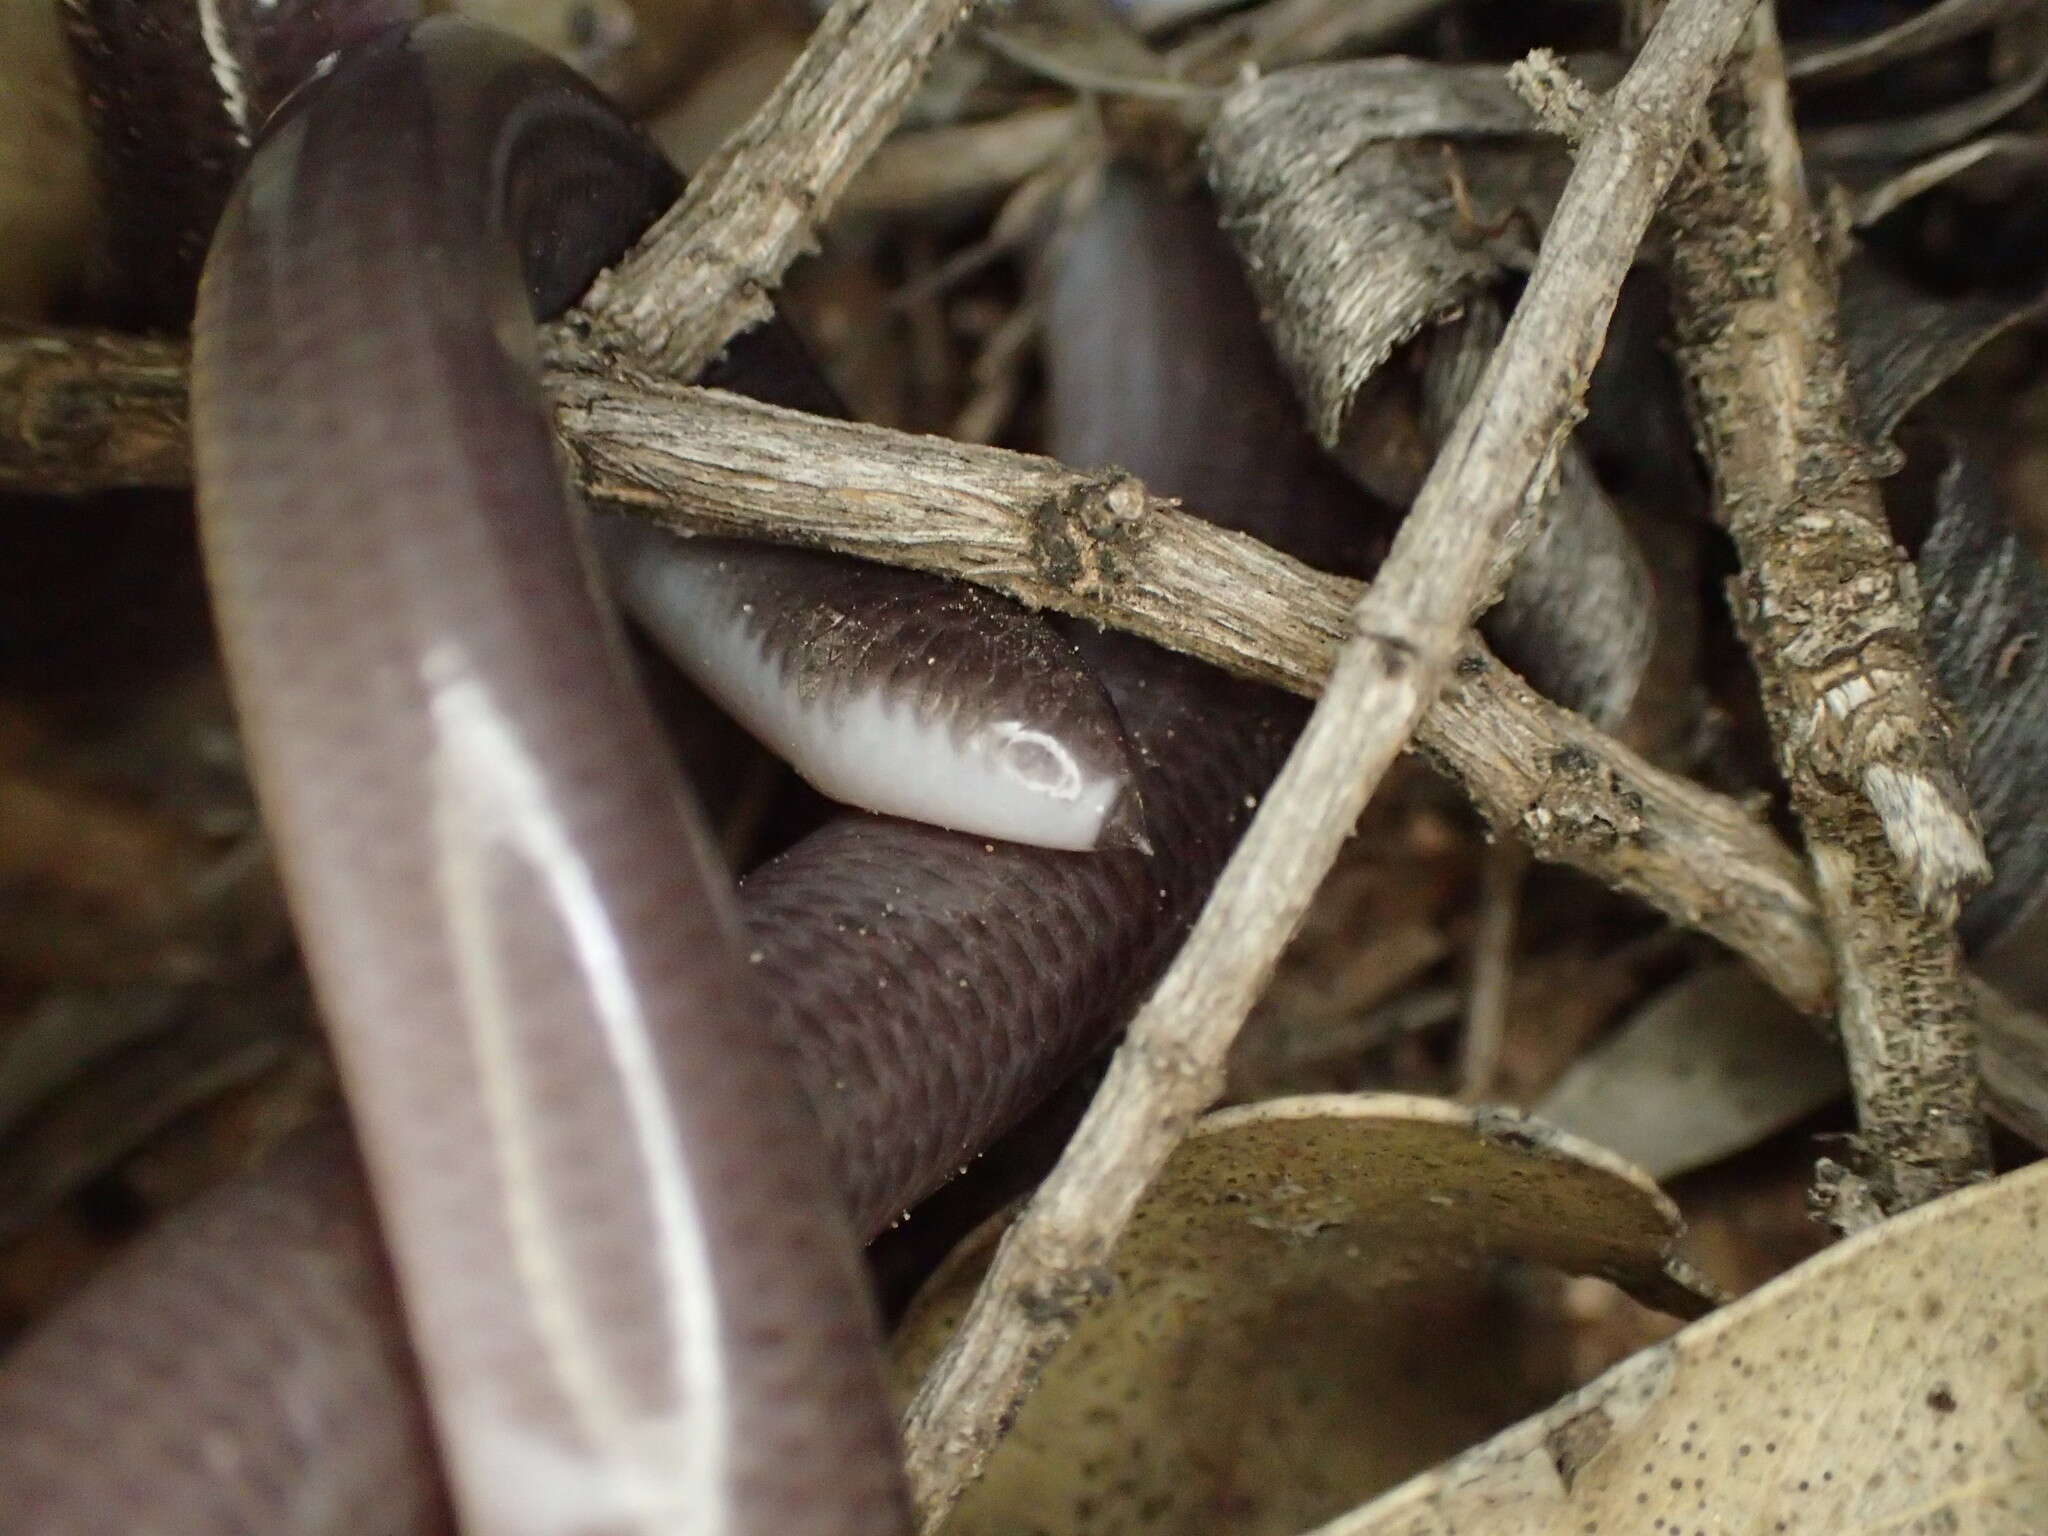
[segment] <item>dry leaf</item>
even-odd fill
[[[1841,273],[1840,327],[1860,426],[1866,437],[1883,446],[1906,415],[1934,389],[1958,372],[1981,348],[2016,325],[2036,318],[2045,300],[2040,292],[2018,294],[1974,293],[1952,298],[1930,296],[1873,260],[1859,255]]]
[[[1894,1219],[1828,1251],[1660,1346],[1641,1353],[1550,1410],[1325,1528],[1318,1536],[1681,1536],[1792,1532],[1807,1536],[2038,1536],[2048,1529],[2048,1193],[2048,1164],[2040,1164]]]
[[[1498,68],[1444,66],[1388,59],[1285,71],[1247,83],[1228,97],[1203,147],[1211,183],[1273,329],[1274,339],[1323,442],[1335,444],[1352,397],[1399,345],[1497,275],[1502,264],[1478,218],[1513,233],[1513,212],[1544,223],[1565,159],[1557,146],[1535,139],[1535,121]],[[1460,141],[1455,159],[1445,156],[1445,140]]]
[[[1177,1151],[1130,1225],[1114,1257],[1115,1295],[1084,1319],[947,1527],[952,1533],[1174,1531],[1290,1532],[1449,1454],[1528,1402],[1545,1400],[1567,1380],[1549,1331],[1534,1341],[1514,1327],[1509,1258],[1604,1276],[1663,1307],[1697,1313],[1705,1302],[1665,1272],[1677,1212],[1646,1178],[1609,1155],[1522,1117],[1398,1095],[1329,1096],[1273,1101],[1210,1116]],[[951,1334],[1000,1230],[992,1224],[957,1251],[914,1308],[895,1345],[901,1379],[909,1385]]]
[[[1543,1119],[1626,1157],[1657,1178],[1667,1179],[1741,1151],[1808,1115],[1845,1092],[1846,1079],[1838,1048],[1803,1023],[1796,1011],[1744,964],[1729,962],[1699,969],[1646,1002],[1622,1028],[1577,1062],[1535,1111]]]

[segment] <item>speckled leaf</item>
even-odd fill
[[[1638,1355],[1551,1409],[1321,1530],[1318,1536],[1681,1536],[1795,1532],[1805,1536],[2038,1536],[2048,1525],[2048,1163],[1922,1208],[1827,1251],[1729,1308]]]
[[[1179,1148],[1133,1220],[1114,1258],[1115,1294],[1084,1320],[945,1529],[966,1533],[1294,1532],[1450,1454],[1563,1389],[1562,1365],[1515,1328],[1513,1258],[1606,1277],[1667,1308],[1696,1314],[1705,1303],[1666,1273],[1678,1216],[1649,1180],[1611,1155],[1522,1117],[1398,1095],[1284,1099],[1213,1115]],[[921,1297],[895,1343],[900,1378],[907,1390],[953,1330],[1001,1229],[992,1225],[962,1246]]]

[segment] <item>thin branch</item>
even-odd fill
[[[1840,1021],[1880,1207],[1898,1211],[1988,1175],[1989,1158],[1958,942],[1952,928],[1959,888],[1989,873],[1960,776],[1951,723],[1927,667],[1913,575],[1890,532],[1865,449],[1855,435],[1838,332],[1833,272],[1816,241],[1773,19],[1763,8],[1716,103],[1713,136],[1687,170],[1672,210],[1674,302],[1680,345],[1721,513],[1743,563],[1731,596],[1759,677],[1779,763],[1806,837],[1840,981]]]
[[[1321,692],[1361,585],[1313,570],[1256,541],[1189,515],[1125,476],[1081,473],[1044,458],[799,415],[713,391],[653,385],[631,393],[592,377],[557,373],[552,387],[580,480],[592,499],[691,531],[786,540],[974,580],[1023,601],[1119,628],[1249,677],[1313,698]],[[1541,699],[1470,637],[1418,733],[1418,746],[1465,788],[1497,830],[1527,839],[1540,858],[1571,864],[1730,944],[1806,1011],[1826,1008],[1831,985],[1804,869],[1774,834],[1743,807],[1655,768],[1581,718]]]
[[[0,322],[0,489],[39,494],[78,494],[105,489],[189,484],[191,469],[186,403],[187,348],[180,342],[96,332],[24,328]]]
[[[1466,627],[1487,594],[1489,571],[1523,508],[1540,490],[1576,414],[1618,292],[1654,208],[1700,122],[1706,97],[1755,0],[1676,0],[1587,138],[1522,301],[1474,399],[1451,434],[1376,579],[1357,604],[1317,709],[1168,972],[1132,1024],[1101,1089],[1057,1167],[1006,1235],[972,1308],[909,1410],[906,1425],[911,1476],[928,1528],[941,1521],[979,1470],[1042,1368],[1104,1285],[1110,1249],[1153,1174],[1222,1085],[1224,1055],[1283,947],[1379,780],[1447,678]]]
[[[1871,73],[1900,60],[1929,51],[2000,22],[2032,5],[2035,0],[1939,0],[1900,22],[1853,39],[1801,50],[1789,62],[1789,78],[1800,81],[1840,81]]]
[[[793,413],[714,391],[556,371],[550,379],[573,468],[591,499],[683,530],[794,542],[974,580],[1023,601],[1126,630],[1248,677],[1312,698],[1320,693],[1361,584],[1315,571],[1251,539],[1220,529],[1121,476],[1077,472],[1045,458]],[[1584,720],[1540,698],[1470,637],[1418,733],[1417,744],[1470,795],[1497,832],[1525,839],[1540,858],[1574,866],[1729,944],[1804,1011],[1827,1008],[1832,986],[1805,869],[1765,825],[1736,803],[1655,768]],[[47,331],[0,333],[0,489],[185,484],[188,476],[181,348],[124,338]],[[64,417],[74,428],[24,436],[8,427]]]
[[[973,0],[838,0],[816,28],[794,67],[741,131],[700,171],[687,192],[621,264],[599,278],[567,325],[601,350],[632,358],[636,367],[671,377],[694,377],[738,333],[770,316],[772,293],[790,263],[815,245],[816,232],[849,183],[899,119],[934,56],[966,18]]]
[[[1573,867],[1654,907],[1680,925],[1707,932],[1748,960],[1769,983],[1804,1013],[1822,1013],[1832,1004],[1832,971],[1819,932],[1810,881],[1797,856],[1746,806],[1653,766],[1583,718],[1543,699],[1485,650],[1474,635],[1454,666],[1454,676],[1418,733],[1417,745],[1466,792],[1497,833],[1517,835],[1536,858]]]

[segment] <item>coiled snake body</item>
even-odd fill
[[[1060,638],[1018,612],[892,573],[845,602],[872,663],[859,692],[920,728],[925,758],[967,740],[987,764],[1027,736],[1030,792],[1128,782],[1060,852],[849,813],[750,878],[737,905],[629,675],[557,462],[532,359],[533,318],[568,304],[674,194],[673,174],[566,70],[476,27],[438,21],[350,39],[270,122],[214,236],[195,326],[194,415],[204,550],[254,773],[333,1040],[383,1242],[375,1241],[349,1137],[322,1130],[167,1224],[34,1334],[0,1370],[0,1498],[48,1533],[157,1530],[176,1536],[434,1531],[454,1516],[470,1532],[893,1532],[908,1522],[848,1213],[863,1236],[945,1178],[1100,1043],[1172,947],[1299,723],[1295,707],[1118,636]],[[724,377],[762,393],[802,392],[776,347],[743,343]],[[767,599],[799,619],[848,577],[824,566]],[[902,661],[915,648],[984,658],[937,682]],[[756,678],[777,670],[773,622],[755,635]],[[341,25],[308,0],[305,25]]]

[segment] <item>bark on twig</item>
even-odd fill
[[[912,1405],[906,1422],[911,1478],[929,1528],[943,1518],[981,1466],[1045,1363],[1104,1284],[1109,1251],[1151,1177],[1222,1084],[1224,1055],[1282,948],[1378,781],[1444,682],[1500,547],[1543,482],[1573,421],[1623,278],[1655,206],[1699,124],[1707,93],[1755,0],[1676,0],[1588,137],[1525,294],[1471,407],[1461,416],[1377,578],[1358,603],[1316,711],[1170,969],[1132,1024],[1101,1089],[1059,1164],[1004,1239],[974,1305]]]
[[[1673,275],[1679,346],[1722,516],[1744,566],[1731,596],[1758,672],[1780,766],[1806,837],[1840,981],[1839,1015],[1880,1207],[1897,1211],[1988,1174],[1988,1156],[1954,916],[1960,888],[1989,873],[1958,770],[1954,732],[1925,663],[1917,589],[1887,526],[1864,446],[1854,436],[1830,270],[1816,242],[1774,24],[1768,8],[1758,12],[1740,59],[1715,99],[1712,136],[1688,168],[1673,206]]]
[[[48,494],[78,494],[102,489],[189,484],[191,469],[186,393],[187,348],[180,342],[96,332],[20,328],[0,322],[0,490]]]
[[[1042,458],[811,418],[710,391],[665,387],[628,395],[592,379],[556,376],[560,415],[586,494],[688,530],[789,540],[972,579],[1023,600],[1126,630],[1248,677],[1314,698],[1330,670],[1359,583],[1314,571],[1264,545],[1146,496],[1137,481],[1081,473]],[[1831,986],[1805,876],[1796,858],[1751,812],[1649,764],[1579,717],[1543,700],[1470,638],[1418,732],[1417,744],[1468,791],[1496,829],[1525,838],[1542,859],[1571,864],[1718,938],[1746,956],[1804,1010],[1825,1008]]]
[[[770,316],[772,294],[788,264],[811,247],[824,216],[896,122],[935,55],[969,13],[973,0],[838,0],[818,25],[793,69],[744,128],[701,170],[686,193],[622,263],[598,279],[568,324],[602,350],[630,358],[637,368],[672,377],[693,378],[736,334]]]
[[[1819,932],[1810,882],[1797,857],[1746,807],[1657,768],[1585,720],[1542,699],[1474,641],[1460,655],[1448,685],[1416,736],[1422,751],[1467,791],[1496,832],[1516,834],[1543,861],[1568,864],[1656,907],[1679,924],[1710,933],[1745,958],[1783,995],[1807,1013],[1823,1012],[1832,1002],[1832,968]]]
[[[1146,495],[1135,481],[1078,472],[1037,457],[797,414],[718,392],[671,385],[613,383],[586,373],[556,371],[551,382],[574,470],[590,499],[682,529],[794,542],[974,580],[1017,598],[1110,625],[1310,698],[1319,694],[1359,588]],[[1827,1007],[1832,985],[1804,869],[1767,827],[1733,802],[1656,769],[1579,717],[1546,702],[1469,638],[1416,743],[1470,795],[1496,830],[1526,839],[1540,858],[1572,865],[1729,944],[1805,1012]],[[165,344],[42,332],[0,336],[0,486],[182,485],[188,476],[179,349]],[[9,435],[5,423],[41,420],[66,401],[90,427],[52,442]],[[16,349],[65,360],[60,397],[38,393],[40,378],[9,365]],[[70,458],[59,449],[85,442],[126,443],[131,434],[162,449]]]

